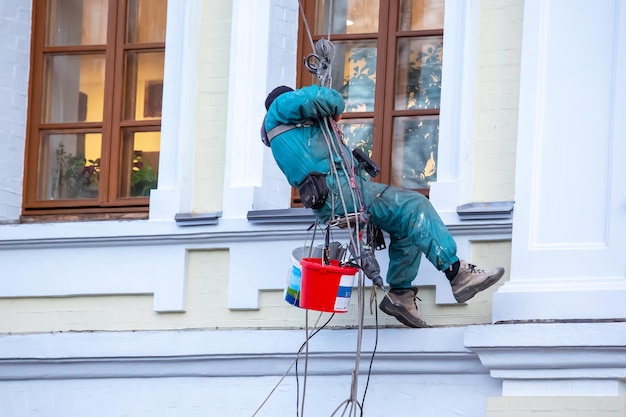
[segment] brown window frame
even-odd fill
[[[377,51],[375,103],[373,112],[343,112],[342,120],[371,118],[373,123],[372,152],[371,158],[382,168],[380,174],[372,180],[387,184],[392,183],[392,166],[393,132],[394,118],[402,116],[440,116],[440,108],[432,109],[420,109],[400,110],[394,109],[395,91],[395,82],[397,58],[397,46],[399,40],[409,38],[443,37],[444,29],[414,30],[398,30],[398,20],[401,4],[400,0],[379,0],[379,11],[378,32],[363,34],[330,34],[330,41],[351,41],[376,40]],[[329,34],[316,34],[313,28],[317,27],[315,20],[315,6],[316,0],[300,0],[307,20],[306,24],[299,14],[298,39],[298,57],[305,57],[312,52],[309,37],[306,26],[310,28],[314,43],[323,38],[327,38]],[[315,84],[318,80],[305,68],[301,60],[297,65],[297,87]],[[301,206],[296,189],[292,190],[292,206]],[[429,189],[416,190],[429,197]]]
[[[22,215],[27,220],[30,216],[55,215],[84,215],[90,217],[103,213],[102,219],[117,215],[145,218],[148,212],[149,197],[118,197],[120,178],[120,155],[124,128],[132,128],[136,131],[161,131],[161,118],[142,120],[124,120],[122,105],[125,86],[125,56],[128,51],[165,53],[165,42],[127,43],[126,38],[128,0],[108,0],[108,7],[106,44],[94,45],[46,46],[48,1],[33,0],[30,80],[28,96],[29,107],[26,134],[24,184]],[[95,53],[105,54],[105,71],[102,122],[42,123],[44,76],[44,63],[46,55],[56,54],[65,55],[86,55]],[[43,200],[37,199],[40,141],[43,133],[100,133],[102,141],[98,198],[87,199]]]

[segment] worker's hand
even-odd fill
[[[336,115],[334,118],[335,121],[338,122],[341,120],[342,116],[342,114],[338,114],[340,115]]]

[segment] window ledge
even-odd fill
[[[514,201],[506,201],[504,202],[478,202],[465,204],[457,207],[457,213],[460,219],[464,221],[469,220],[507,220],[512,219],[512,214],[514,206]]]
[[[194,226],[215,225],[218,223],[219,219],[222,215],[222,212],[218,212],[216,213],[179,213],[175,215],[175,221],[178,226]]]
[[[247,217],[248,221],[259,224],[292,223],[304,223],[309,224],[315,222],[316,218],[311,209],[301,208],[291,208],[287,209],[263,210],[253,210],[248,212]]]
[[[25,224],[42,223],[84,222],[140,220],[148,220],[148,212],[142,207],[139,211],[115,212],[99,212],[89,213],[85,212],[79,213],[53,214],[33,214],[29,213],[21,216],[19,223]]]

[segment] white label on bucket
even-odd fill
[[[335,301],[334,310],[340,312],[344,312],[348,310],[350,299],[355,277],[354,275],[342,275],[339,284],[338,295]]]
[[[342,275],[339,285],[345,287],[353,287],[354,285],[355,275]]]
[[[348,310],[349,303],[350,301],[350,297],[337,297],[335,302],[334,309],[336,311],[340,312],[344,312]]]

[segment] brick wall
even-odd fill
[[[217,212],[222,210],[223,178],[224,169],[229,75],[230,47],[232,8],[232,1],[203,1],[202,6],[200,37],[200,46],[198,58],[198,74],[196,120],[196,132],[194,172],[194,193],[193,210],[200,212]]]
[[[284,85],[295,87],[296,70],[302,70],[302,61],[297,58],[297,30],[298,12],[297,5],[289,0],[271,0],[270,19],[271,24],[269,38],[269,59],[267,71],[267,88],[268,92],[277,86]],[[290,204],[290,194],[291,190],[283,174],[275,163],[268,148],[264,154],[264,161],[262,187],[256,190],[254,197],[254,209],[283,209]],[[301,65],[297,69],[296,65]]]
[[[519,91],[519,82],[523,12],[523,0],[482,0],[481,4],[477,80],[476,127],[473,201],[513,201]]]
[[[28,83],[30,40],[31,6],[30,2],[21,0],[3,0],[0,4],[0,222],[14,221],[20,217],[24,146]]]

